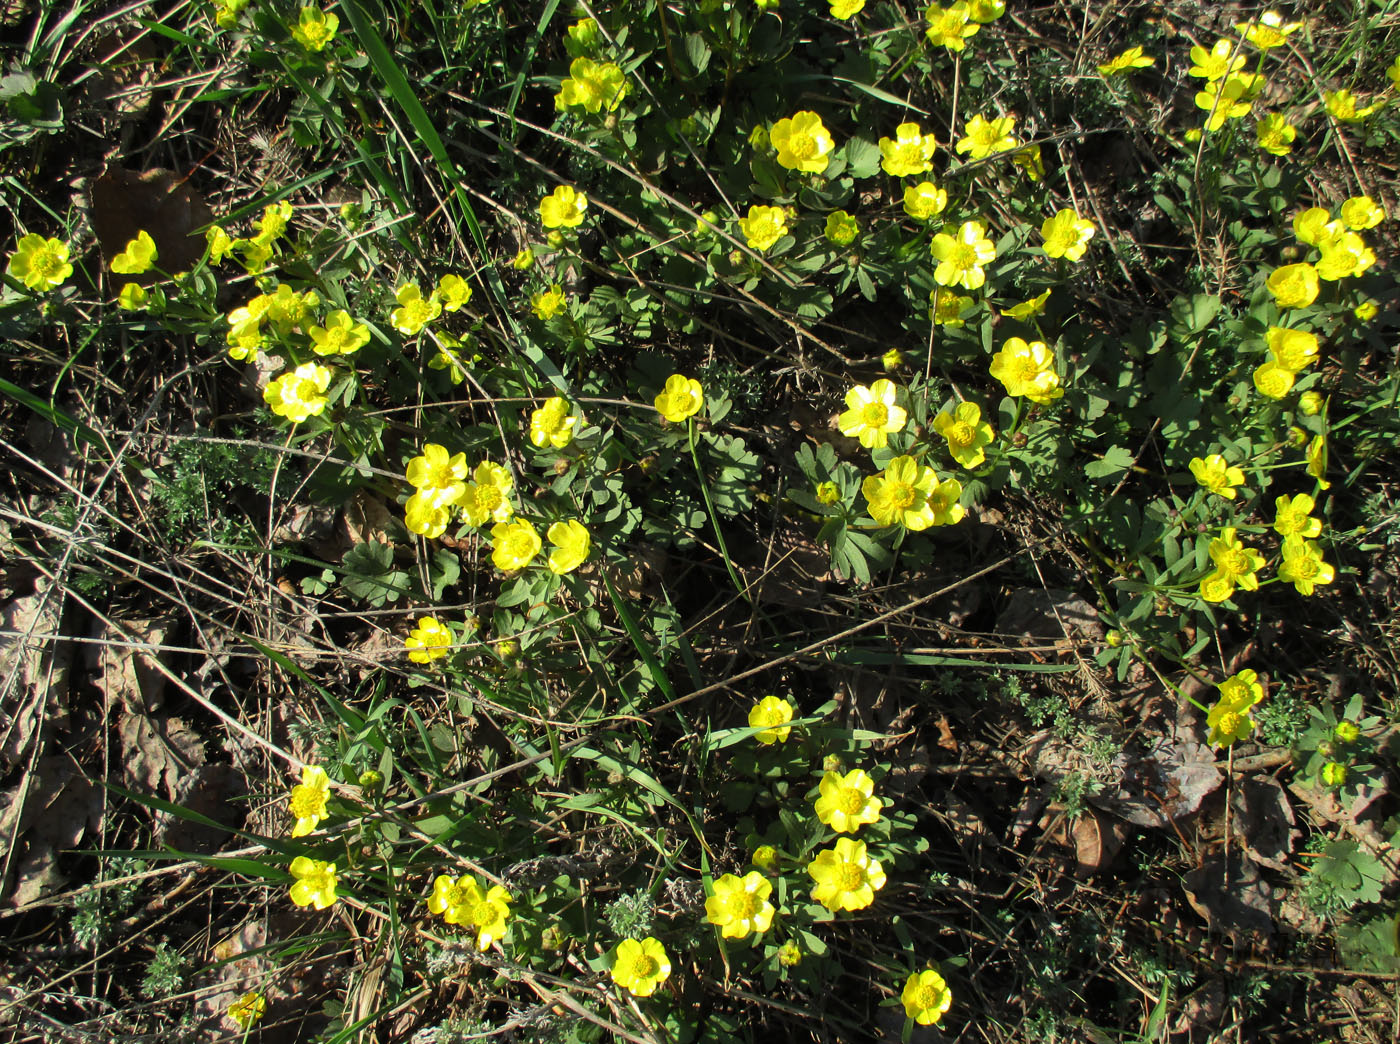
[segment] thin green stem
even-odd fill
[[[747,601],[752,601],[751,597],[733,565],[728,551],[723,532],[713,505],[709,489],[699,457],[697,443],[697,428],[695,420],[692,416],[687,420],[689,448],[711,525],[715,533],[726,569],[740,596]]]

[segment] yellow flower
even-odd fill
[[[925,18],[929,24],[925,34],[930,43],[942,45],[950,51],[961,52],[965,46],[965,40],[976,34],[980,29],[980,25],[975,22],[970,22],[970,13],[967,3],[960,0],[945,8],[934,2],[925,10]]]
[[[936,1024],[951,1005],[951,991],[942,976],[932,969],[911,974],[905,984],[900,997],[907,1017],[920,1025]]]
[[[1221,80],[1243,68],[1247,60],[1244,55],[1239,53],[1236,41],[1225,37],[1216,42],[1209,51],[1199,46],[1193,46],[1190,51],[1190,59],[1194,63],[1188,70],[1188,76],[1206,79],[1209,83]]]
[[[1331,484],[1325,477],[1328,461],[1328,449],[1325,436],[1317,435],[1309,443],[1305,451],[1307,473],[1314,478],[1322,489],[1329,489]]]
[[[1391,65],[1386,69],[1386,75],[1395,89],[1400,91],[1400,56],[1397,56]]]
[[[546,321],[553,318],[565,309],[566,299],[562,286],[553,283],[547,290],[533,294],[530,299],[530,308],[537,318]]]
[[[1254,725],[1247,712],[1264,698],[1264,690],[1254,669],[1245,669],[1226,679],[1217,686],[1219,693],[1218,700],[1208,713],[1207,722],[1209,727],[1208,742],[1213,745],[1228,745],[1249,735]]]
[[[1284,398],[1292,388],[1297,375],[1273,359],[1270,359],[1255,369],[1252,375],[1253,382],[1257,390],[1266,397],[1277,400]]]
[[[1003,315],[1023,322],[1027,322],[1034,318],[1045,314],[1048,301],[1051,294],[1051,289],[1046,289],[1043,293],[1033,298],[1003,310]]]
[[[1319,279],[1332,281],[1361,275],[1377,262],[1375,253],[1356,232],[1346,231],[1320,245],[1321,257],[1314,268]]]
[[[412,532],[434,540],[443,534],[451,520],[452,502],[435,491],[420,491],[410,496],[405,505],[405,525]]]
[[[498,523],[491,528],[491,536],[493,544],[492,561],[501,572],[510,572],[526,568],[541,550],[542,545],[539,535],[529,520],[517,519],[513,521]]]
[[[968,0],[968,13],[972,21],[979,23],[989,23],[1001,17],[1005,12],[1005,0]]]
[[[206,232],[206,241],[210,264],[219,264],[222,260],[234,247],[234,241],[222,226],[212,225]]]
[[[1282,541],[1282,562],[1278,569],[1278,576],[1283,581],[1293,583],[1297,591],[1305,596],[1313,594],[1315,585],[1331,583],[1335,577],[1335,567],[1323,561],[1321,551],[1316,543],[1303,539],[1302,535],[1289,535]]]
[[[1319,290],[1318,274],[1313,265],[1303,262],[1283,266],[1275,270],[1267,279],[1266,286],[1281,309],[1290,309],[1307,307],[1315,301]]]
[[[1015,151],[1012,156],[1012,162],[1023,169],[1031,181],[1038,182],[1044,177],[1045,171],[1039,145],[1033,145]]]
[[[962,317],[964,312],[976,304],[971,297],[956,294],[946,289],[937,288],[930,292],[931,318],[935,325],[945,325],[956,329],[964,326],[966,321]]]
[[[1340,217],[1347,227],[1357,232],[1374,227],[1386,218],[1386,212],[1369,196],[1360,196],[1347,199],[1340,208]]]
[[[748,716],[748,726],[763,729],[754,734],[755,741],[762,745],[770,745],[787,741],[791,731],[791,726],[787,724],[794,717],[794,707],[789,701],[775,696],[769,695],[756,702],[750,710]]]
[[[616,110],[630,89],[619,66],[611,62],[596,62],[583,56],[572,60],[569,68],[570,76],[562,81],[560,90],[555,97],[556,110],[580,109],[594,115],[604,108],[610,113]]]
[[[920,466],[910,455],[893,458],[882,474],[867,477],[862,485],[870,516],[882,526],[901,525],[913,531],[921,531],[932,526],[956,524],[966,514],[960,504],[961,486],[954,478],[940,482],[932,467]]]
[[[485,526],[488,522],[503,523],[510,519],[515,511],[510,498],[513,487],[513,480],[509,471],[503,466],[486,460],[476,466],[458,501],[469,524],[476,527]]]
[[[400,332],[410,336],[418,334],[424,326],[441,315],[441,303],[432,297],[424,299],[417,284],[409,282],[398,287],[395,295],[399,306],[391,312],[390,319],[391,325]]]
[[[139,311],[148,307],[150,295],[146,288],[136,283],[127,283],[122,286],[117,298],[118,306],[123,310]]]
[[[669,976],[672,965],[661,943],[654,938],[648,937],[642,940],[624,939],[618,944],[611,968],[611,977],[615,983],[635,996],[646,997],[651,996],[659,985]]]
[[[773,125],[769,133],[770,142],[777,150],[777,161],[781,167],[811,173],[819,173],[825,170],[829,163],[829,154],[834,150],[834,142],[823,124],[819,114],[809,111],[799,111],[793,117],[781,119]]]
[[[248,992],[229,1005],[226,1014],[232,1020],[242,1029],[247,1030],[261,1020],[265,1013],[267,1005],[266,998],[258,992]]]
[[[931,169],[933,156],[936,146],[936,139],[933,133],[925,135],[917,122],[906,122],[897,125],[895,138],[882,137],[879,141],[879,147],[882,155],[881,166],[886,173],[899,177],[918,175]]]
[[[585,218],[588,205],[587,195],[570,186],[560,185],[540,201],[539,210],[543,226],[548,229],[578,227]]]
[[[299,293],[286,284],[280,284],[272,295],[266,297],[265,308],[265,315],[285,331],[303,325],[310,316],[313,309],[320,305],[319,295],[314,291]]]
[[[965,136],[957,141],[955,148],[958,153],[967,153],[972,161],[1017,148],[1020,141],[1014,136],[1015,116],[1000,117],[989,121],[979,114],[965,123]]]
[[[816,499],[822,504],[829,506],[836,504],[842,499],[841,491],[835,482],[825,481],[818,484],[815,489]]]
[[[1329,211],[1320,207],[1312,207],[1299,212],[1293,217],[1292,226],[1295,236],[1300,242],[1317,247],[1339,236],[1344,229],[1340,223],[1332,221]]]
[[[21,238],[7,265],[7,274],[22,281],[28,288],[35,290],[48,290],[60,285],[73,273],[72,265],[68,262],[69,250],[66,244],[55,238],[46,238],[36,233],[30,233]]]
[[[847,246],[859,235],[859,226],[854,217],[844,210],[837,210],[828,215],[825,223],[824,234],[829,241],[838,246]]]
[[[330,785],[328,777],[324,770],[317,766],[307,765],[302,768],[301,783],[290,790],[289,811],[295,820],[291,833],[291,837],[302,837],[314,831],[321,821],[327,818],[327,805],[330,793]]]
[[[1314,538],[1321,534],[1322,528],[1322,521],[1310,515],[1315,506],[1314,498],[1307,494],[1299,494],[1291,498],[1285,495],[1276,499],[1276,516],[1271,528],[1284,537],[1296,536],[1307,538]]]
[[[453,274],[448,274],[441,277],[431,296],[433,300],[441,304],[444,309],[451,312],[459,311],[472,297],[472,289],[463,277]]]
[[[830,13],[832,17],[841,20],[848,20],[865,7],[866,0],[829,0]]]
[[[875,381],[869,387],[857,386],[848,391],[845,398],[848,409],[838,417],[838,426],[844,436],[858,438],[864,448],[873,449],[886,447],[888,435],[902,430],[907,420],[907,412],[897,404],[899,389],[890,380],[882,378]]]
[[[511,261],[511,267],[517,271],[526,271],[534,264],[534,258],[533,249],[526,247],[518,251]]]
[[[315,363],[306,363],[297,367],[295,371],[285,373],[268,384],[264,390],[264,399],[274,413],[282,416],[294,423],[299,423],[311,416],[320,415],[328,403],[326,393],[333,373],[327,368]]]
[[[661,393],[656,396],[654,402],[655,407],[665,420],[675,423],[679,423],[698,413],[703,406],[704,401],[702,388],[698,381],[680,374],[672,374],[667,380]]]
[[[1064,392],[1054,366],[1054,354],[1043,341],[1027,342],[1017,336],[1008,339],[990,362],[990,375],[1001,382],[1011,397],[1023,396],[1038,404],[1047,405],[1063,396]]]
[[[1221,128],[1227,120],[1241,118],[1251,113],[1254,101],[1262,90],[1265,82],[1263,75],[1247,73],[1234,73],[1221,80],[1209,81],[1204,89],[1195,95],[1195,105],[1209,113],[1205,127],[1209,131],[1215,131]]]
[[[300,10],[298,25],[290,31],[293,39],[309,52],[318,52],[324,49],[335,36],[339,23],[338,17],[333,13],[326,13],[315,7],[305,7]]]
[[[1272,49],[1283,45],[1287,37],[1302,27],[1302,22],[1284,23],[1281,15],[1273,11],[1266,11],[1255,21],[1236,24],[1235,28],[1242,33],[1247,41],[1260,50]]]
[[[879,861],[868,855],[865,843],[848,838],[839,838],[833,848],[822,850],[808,866],[808,873],[816,883],[810,896],[832,912],[860,910],[873,904],[875,891],[883,887],[886,881],[886,875]]]
[[[948,200],[947,192],[927,180],[916,185],[906,187],[903,196],[903,206],[906,213],[917,220],[927,221],[941,213],[946,207]]]
[[[1137,68],[1144,68],[1152,66],[1155,62],[1155,57],[1145,56],[1141,46],[1134,46],[1114,57],[1108,62],[1098,66],[1098,71],[1106,77]]]
[[[1308,331],[1276,327],[1269,327],[1266,332],[1266,339],[1270,353],[1281,367],[1295,374],[1300,372],[1315,361],[1319,350],[1318,338]]]
[[[1324,399],[1318,392],[1311,390],[1303,392],[1299,397],[1298,404],[1298,411],[1305,416],[1315,416],[1322,411],[1324,404]]]
[[[235,27],[240,17],[252,0],[223,0],[216,8],[215,15],[216,24],[220,27],[226,29],[231,29]]]
[[[1347,89],[1324,93],[1324,100],[1327,111],[1337,120],[1343,122],[1357,122],[1366,118],[1380,107],[1379,102],[1359,109],[1353,92]]]
[[[773,885],[760,873],[753,871],[741,878],[727,873],[713,882],[714,893],[705,902],[707,922],[721,927],[722,937],[729,939],[742,939],[752,934],[761,934],[769,929],[776,910],[769,900]]]
[[[786,222],[787,212],[783,207],[760,205],[754,205],[749,208],[748,216],[739,221],[740,229],[750,247],[760,252],[765,252],[775,244],[788,230]]]
[[[356,321],[344,310],[335,310],[328,315],[323,326],[312,327],[309,332],[315,354],[323,356],[338,354],[350,354],[369,343],[370,333],[366,325]]]
[[[412,458],[406,468],[406,480],[418,490],[438,494],[444,501],[453,502],[459,499],[465,491],[465,483],[468,470],[464,453],[451,454],[441,445],[428,443],[424,446],[422,455]]]
[[[499,884],[486,889],[473,877],[468,874],[455,879],[447,875],[440,875],[434,879],[432,892],[427,901],[429,912],[443,916],[446,923],[468,927],[475,930],[477,947],[483,952],[505,935],[507,919],[511,916],[509,905],[513,898]]]
[[[289,201],[283,200],[265,207],[262,216],[256,224],[258,231],[257,239],[270,243],[283,235],[293,214],[293,209]]]
[[[977,221],[966,221],[960,227],[956,237],[941,232],[934,236],[930,246],[931,255],[939,261],[934,274],[935,281],[941,286],[960,286],[971,291],[979,288],[986,282],[983,266],[996,258],[996,245],[985,236],[985,228]]]
[[[554,548],[549,555],[547,565],[550,571],[558,576],[571,572],[587,559],[591,544],[590,533],[577,519],[565,522],[554,522],[547,531],[546,536]]]
[[[290,889],[290,898],[295,905],[303,907],[311,905],[318,910],[326,909],[337,901],[336,891],[338,880],[336,863],[314,860],[304,856],[298,856],[292,860],[289,869],[295,880]]]
[[[1244,484],[1245,478],[1243,471],[1238,467],[1230,465],[1222,454],[1211,454],[1204,458],[1196,457],[1191,459],[1188,465],[1190,471],[1200,486],[1227,499],[1234,499],[1236,495],[1236,487]]]
[[[990,424],[982,420],[980,405],[973,402],[963,402],[958,404],[952,412],[942,411],[933,420],[933,430],[947,441],[950,453],[958,464],[969,470],[981,465],[985,459],[984,448],[993,441],[995,434]]]
[[[579,20],[567,28],[567,39],[564,44],[571,54],[576,56],[587,52],[595,47],[601,34],[597,20],[587,17]]]
[[[1231,582],[1247,590],[1255,590],[1258,586],[1257,571],[1264,566],[1264,558],[1257,550],[1245,546],[1237,539],[1235,527],[1226,527],[1221,530],[1220,536],[1210,541],[1209,554],[1216,567],[1216,572],[1229,578]]]
[[[901,351],[897,348],[892,347],[881,355],[882,369],[888,373],[892,373],[901,368],[904,364],[904,357]]]
[[[1353,314],[1358,321],[1367,323],[1374,319],[1379,313],[1379,303],[1373,299],[1368,299],[1358,304],[1353,310]]]
[[[577,419],[571,415],[571,407],[565,399],[559,396],[552,396],[541,407],[532,411],[529,423],[529,440],[535,447],[542,448],[548,445],[561,450],[571,442]]]
[[[1042,224],[1041,233],[1045,241],[1044,248],[1046,255],[1052,258],[1064,257],[1070,261],[1077,262],[1083,258],[1089,242],[1097,231],[1092,222],[1080,218],[1074,210],[1062,209]]]
[[[454,642],[454,637],[451,630],[432,616],[418,618],[416,626],[404,640],[404,647],[411,662],[424,664],[446,656]]]
[[[1229,576],[1218,571],[1214,571],[1201,580],[1199,586],[1199,596],[1207,602],[1216,603],[1222,602],[1234,594],[1235,584]]]
[[[156,246],[150,235],[142,229],[134,239],[130,240],[123,251],[112,258],[110,265],[111,271],[118,274],[132,275],[145,273],[152,268],[158,255]]]
[[[855,769],[844,775],[830,771],[825,773],[819,784],[819,796],[815,799],[814,810],[819,820],[838,833],[854,833],[863,825],[873,823],[879,819],[883,800],[873,796],[874,781],[863,770]]]
[[[779,853],[773,845],[764,844],[758,846],[753,852],[750,860],[751,864],[757,867],[761,870],[771,872],[778,866],[780,859]]]
[[[1271,113],[1258,120],[1255,125],[1256,141],[1260,149],[1273,155],[1281,156],[1289,154],[1298,131],[1281,114]]]

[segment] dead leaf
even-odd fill
[[[1293,810],[1281,785],[1270,779],[1244,779],[1232,792],[1233,836],[1243,841],[1251,857],[1261,865],[1277,870],[1284,870],[1287,859],[1292,853],[1294,840],[1301,833],[1296,829]]]
[[[206,761],[202,740],[187,724],[176,718],[167,719],[139,713],[123,712],[118,728],[121,745],[121,770],[123,777],[133,789],[174,799],[180,790],[182,777],[192,774]]]
[[[168,661],[168,655],[161,647],[177,625],[173,615],[160,618],[123,620],[117,628],[98,621],[94,624],[93,637],[111,643],[90,646],[90,665],[101,680],[96,683],[115,707],[124,707],[136,713],[156,712],[163,706],[167,678],[157,665]],[[151,649],[134,648],[133,644],[156,647]]]
[[[49,638],[28,638],[32,635],[60,634],[62,597],[41,578],[36,581],[33,593],[10,600],[0,611],[0,667],[0,723],[4,723],[0,739],[0,769],[5,773],[27,759],[46,724],[61,729],[67,729],[72,648],[70,642]]]
[[[247,818],[247,803],[240,800],[247,792],[246,778],[231,765],[224,763],[206,763],[180,778],[172,802],[227,827],[216,828],[185,817],[164,813],[157,815],[155,830],[156,840],[179,851],[197,854],[211,854],[218,851],[234,830],[242,828]]]
[[[1186,1033],[1198,1028],[1213,1030],[1219,1027],[1224,1013],[1224,984],[1217,978],[1213,978],[1190,993],[1182,1000],[1179,1014],[1171,1029],[1172,1034]]]
[[[158,267],[169,274],[189,269],[203,256],[206,238],[200,229],[213,221],[213,213],[200,194],[169,171],[158,168],[139,173],[110,165],[90,186],[90,219],[107,263],[144,229],[156,243]],[[123,279],[149,281],[160,277],[154,272]]]
[[[1040,639],[1052,641],[1078,637],[1097,641],[1103,638],[1104,630],[1096,609],[1083,598],[1070,591],[1054,588],[1028,588],[1008,592],[1008,603],[997,619],[994,633],[1026,639]]]
[[[89,830],[97,830],[102,819],[103,789],[81,773],[71,759],[63,756],[48,756],[38,759],[33,772],[7,794],[6,808],[0,814],[0,844],[8,851],[12,846],[23,853],[14,870],[14,888],[9,901],[15,906],[22,906],[59,890],[66,881],[57,864],[61,852],[75,848]]]
[[[104,100],[110,102],[117,115],[126,119],[139,119],[149,110],[153,95],[153,85],[158,79],[160,52],[156,35],[135,22],[117,24],[116,28],[96,43],[97,67],[109,83]]]
[[[1258,866],[1240,846],[1230,848],[1228,859],[1222,851],[1209,856],[1201,867],[1188,873],[1183,880],[1184,891],[1189,903],[1214,931],[1227,935],[1236,944],[1261,944],[1272,934],[1273,924],[1270,908],[1274,888],[1262,878]]]
[[[1159,736],[1145,754],[1134,758],[1123,752],[1113,761],[1113,768],[1121,780],[1117,788],[1107,788],[1089,797],[1092,803],[1139,826],[1163,827],[1197,811],[1206,797],[1220,786],[1223,776],[1216,764],[1214,751],[1189,737]]]
[[[394,525],[393,516],[383,501],[359,488],[345,508],[345,527],[352,545],[372,541],[386,544],[391,542],[387,530]]]

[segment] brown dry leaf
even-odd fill
[[[1234,791],[1231,799],[1233,832],[1245,845],[1251,857],[1261,865],[1277,870],[1284,870],[1295,839],[1301,834],[1296,828],[1292,808],[1281,785],[1270,779],[1245,779]]]
[[[352,542],[347,539],[346,526],[338,525],[337,508],[311,504],[296,504],[282,514],[272,534],[272,545],[305,545],[321,561],[339,563]]]
[[[158,843],[166,844],[179,851],[200,854],[211,854],[217,851],[231,835],[233,830],[242,828],[247,818],[247,803],[239,800],[247,793],[246,777],[231,765],[223,763],[206,763],[179,779],[177,790],[171,799],[177,804],[227,827],[217,828],[177,815],[162,813],[156,817],[155,837]]]
[[[213,213],[199,193],[167,170],[157,169],[139,173],[110,165],[90,186],[90,218],[107,263],[144,229],[154,241],[157,249],[157,265],[165,272],[173,273],[191,268],[205,252],[205,237],[199,230],[213,221]],[[149,272],[146,276],[122,277],[139,281],[160,278]]]
[[[145,115],[151,104],[154,85],[158,79],[160,52],[155,34],[134,22],[121,25],[98,41],[95,48],[100,71],[106,76],[109,86],[103,100],[110,102],[117,115],[127,119],[136,119]]]
[[[387,530],[394,525],[394,517],[382,500],[369,494],[365,489],[359,489],[345,507],[345,528],[352,545],[368,542],[391,543]]]
[[[63,851],[75,848],[89,830],[97,830],[101,822],[103,789],[84,776],[68,757],[48,756],[38,760],[33,771],[5,796],[5,809],[0,812],[0,843],[7,852],[13,847],[21,855],[14,869],[14,887],[9,900],[15,906],[21,906],[58,891],[66,880],[58,868],[58,856]]]
[[[60,633],[62,598],[41,579],[32,594],[12,599],[0,609],[0,657],[0,752],[0,772],[6,773],[25,760],[47,724],[63,729],[67,727],[72,644],[52,639],[25,639],[27,635]]]
[[[1262,943],[1272,934],[1273,926],[1270,906],[1274,888],[1262,878],[1258,866],[1238,845],[1230,850],[1228,860],[1222,851],[1209,856],[1201,867],[1188,873],[1183,880],[1184,891],[1189,903],[1213,931],[1228,935],[1236,944]]]
[[[1171,1029],[1172,1034],[1187,1033],[1194,1029],[1203,1029],[1209,1032],[1219,1027],[1223,1016],[1225,998],[1223,984],[1219,978],[1210,980],[1189,994],[1182,1000],[1179,1014]]]
[[[118,729],[121,745],[121,773],[132,789],[146,793],[158,793],[173,800],[180,791],[182,778],[192,774],[206,761],[202,740],[187,724],[176,718],[166,719],[152,715],[124,712],[120,719]]]
[[[1110,866],[1125,842],[1128,832],[1124,824],[1091,808],[1087,808],[1070,824],[1068,832],[1073,844],[1079,874],[1084,877],[1105,870]]]
[[[95,683],[106,694],[112,707],[124,707],[138,713],[157,711],[162,707],[167,678],[157,665],[169,659],[163,649],[132,649],[128,642],[159,647],[164,644],[176,625],[174,616],[152,619],[122,620],[119,627],[110,627],[99,621],[94,624],[93,638],[117,643],[92,646],[90,666],[101,679]]]
[[[1104,630],[1096,609],[1081,597],[1070,591],[1054,588],[1033,588],[1028,587],[1009,592],[1007,605],[996,620],[995,633],[1029,640],[1038,639],[1053,641],[1076,637],[1097,641],[1103,638]]]
[[[1094,804],[1139,826],[1164,827],[1198,810],[1205,798],[1219,787],[1223,779],[1211,749],[1189,737],[1161,736],[1144,755],[1135,758],[1121,753],[1112,764],[1121,782],[1116,789],[1106,789],[1089,797]]]

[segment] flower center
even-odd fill
[[[529,557],[534,549],[528,533],[518,530],[508,536],[505,542],[505,550],[510,557],[518,559]]]
[[[1033,383],[1039,378],[1041,372],[1040,368],[1031,356],[1024,356],[1017,361],[1017,375],[1022,382]]]
[[[471,917],[473,924],[480,926],[488,925],[496,920],[498,912],[493,904],[483,901],[473,907]]]
[[[289,805],[290,813],[298,819],[319,815],[323,812],[325,804],[324,796],[316,788],[299,785],[292,789]]]
[[[875,428],[882,428],[887,425],[889,418],[888,407],[882,402],[871,402],[863,407],[861,415],[862,422],[866,427]]]
[[[853,863],[843,863],[836,875],[836,882],[839,889],[843,891],[853,891],[861,887],[865,880],[865,874],[862,867]]]
[[[1318,562],[1310,556],[1298,556],[1289,563],[1289,570],[1293,576],[1299,579],[1311,579],[1318,574]]]
[[[1231,735],[1238,731],[1241,721],[1239,714],[1232,711],[1227,711],[1220,716],[1218,724],[1218,731],[1223,734]]]
[[[501,504],[503,500],[503,495],[499,487],[493,484],[478,484],[474,493],[474,503],[479,510],[489,513],[495,511]]]
[[[949,259],[957,269],[964,271],[978,266],[978,260],[976,251],[973,245],[965,243],[959,243],[953,251]]]
[[[972,425],[963,420],[952,425],[947,429],[946,434],[949,442],[956,445],[965,446],[971,445],[975,438],[975,430]]]
[[[800,160],[807,160],[812,158],[817,154],[818,148],[815,138],[809,135],[800,135],[790,139],[788,145],[790,152]]]
[[[42,249],[35,252],[31,258],[31,270],[46,279],[54,275],[60,266],[60,262],[55,251],[48,249]]]
[[[916,502],[916,489],[909,483],[897,483],[890,489],[889,496],[890,502],[897,508],[902,510],[910,508]]]
[[[942,993],[935,985],[922,985],[916,990],[913,997],[914,1005],[918,1010],[928,1010],[938,1008],[942,998]]]
[[[733,896],[730,901],[730,911],[735,920],[751,920],[756,912],[757,900],[755,894],[744,892]]]
[[[649,955],[640,954],[633,958],[631,971],[633,979],[643,980],[654,976],[658,968],[657,961]]]
[[[1233,549],[1223,556],[1222,565],[1224,569],[1233,575],[1243,575],[1252,572],[1250,559],[1243,549]]]
[[[854,787],[842,791],[838,801],[839,808],[848,815],[855,815],[863,809],[866,803],[866,796]]]

